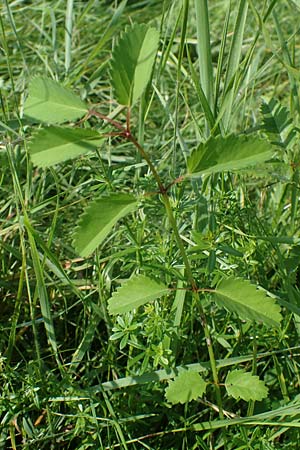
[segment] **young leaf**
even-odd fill
[[[113,315],[122,314],[137,308],[160,297],[168,292],[168,288],[162,284],[155,281],[143,275],[138,275],[131,278],[113,293],[112,297],[108,300],[108,307],[109,313]]]
[[[89,129],[63,128],[52,126],[39,130],[32,138],[28,147],[32,161],[36,166],[45,167],[50,166],[81,155],[95,149],[101,145],[104,138],[97,132]]]
[[[255,164],[262,163],[271,157],[273,152],[273,148],[267,140],[263,140],[259,138],[248,135],[230,135],[226,137],[220,136],[209,138],[205,143],[201,143],[196,150],[194,150],[188,159],[187,163],[188,167],[188,172],[190,176],[198,176],[204,174],[210,174],[215,172],[239,170]]]
[[[80,219],[74,237],[74,246],[77,252],[83,257],[89,256],[101,243],[104,240],[118,220],[133,211],[137,208],[137,202],[136,198],[128,194],[124,194],[112,194],[106,197],[102,197],[91,203],[86,209]]]
[[[225,381],[225,385],[228,395],[231,395],[233,398],[238,399],[240,398],[246,401],[260,401],[268,396],[268,389],[262,380],[259,380],[259,377],[251,374],[252,373],[247,373],[242,370],[234,370],[228,373]]]
[[[169,386],[166,388],[165,393],[167,399],[170,403],[175,404],[181,403],[183,404],[188,402],[192,400],[196,400],[198,397],[202,397],[206,389],[206,383],[201,376],[197,372],[185,370],[178,375],[175,379],[169,382]]]
[[[85,103],[71,91],[62,86],[56,81],[50,79],[39,77],[35,77],[31,82],[29,86],[29,93],[24,106],[24,114],[29,117],[39,122],[45,122],[50,124],[61,123],[68,121],[73,121],[84,116],[87,113],[88,109]]]
[[[280,307],[273,298],[269,297],[262,291],[257,289],[255,285],[251,285],[249,281],[237,278],[230,278],[221,280],[215,291],[217,303],[231,312],[235,313],[243,320],[252,320],[258,322],[262,322],[266,325],[273,327],[279,327],[282,317],[280,311]]]
[[[135,25],[131,28],[127,28],[112,52],[111,70],[112,83],[117,101],[122,105],[131,106],[139,99],[146,87],[150,79],[153,66],[155,59],[159,41],[159,35],[158,31],[143,24]]]

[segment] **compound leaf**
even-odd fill
[[[46,128],[38,130],[33,136],[28,147],[32,161],[36,166],[45,167],[50,166],[79,156],[92,150],[94,150],[102,144],[104,138],[97,132],[89,129],[69,128],[64,128],[51,126]]]
[[[201,143],[196,150],[194,150],[188,159],[187,163],[189,176],[198,176],[204,174],[208,174],[225,171],[232,171],[246,168],[252,165],[262,163],[271,157],[273,153],[273,149],[270,143],[266,140],[248,135],[229,135],[225,137],[221,136],[214,137],[210,137],[205,143]]]
[[[128,194],[119,193],[121,194],[112,194],[109,196],[104,196],[91,203],[85,210],[80,219],[74,235],[74,246],[77,252],[83,257],[89,256],[102,242],[110,232],[117,221],[137,208],[137,202],[136,198]]]
[[[175,379],[169,382],[169,386],[166,388],[165,393],[167,399],[170,403],[175,404],[181,403],[183,404],[196,399],[202,396],[205,392],[207,383],[203,379],[197,372],[185,370],[178,375]]]
[[[266,133],[271,143],[280,147],[287,148],[292,141],[296,134],[291,116],[289,112],[285,107],[280,104],[280,102],[272,98],[270,101],[262,100],[261,110],[263,117],[263,126],[262,128]]]
[[[258,290],[255,285],[252,285],[249,281],[232,277],[221,281],[214,292],[216,296],[217,302],[220,306],[224,307],[231,312],[235,313],[243,320],[251,320],[264,323],[266,325],[273,327],[279,327],[282,317],[280,311],[280,306],[276,304],[274,299],[266,295],[262,290]]]
[[[87,105],[71,91],[62,86],[57,82],[47,78],[37,77],[31,80],[29,87],[29,93],[24,106],[24,114],[29,117],[39,122],[45,122],[51,124],[62,123],[68,121],[73,121],[84,116],[88,110]]]
[[[109,313],[114,315],[118,314],[122,314],[137,308],[160,297],[168,292],[168,288],[166,286],[143,275],[136,275],[131,278],[115,291],[108,302],[108,307]]]
[[[259,380],[259,377],[250,373],[245,372],[242,370],[233,370],[227,374],[225,382],[225,386],[228,394],[232,396],[233,398],[238,399],[240,398],[246,401],[252,400],[255,401],[260,401],[268,396],[268,389],[262,380]]]
[[[112,83],[117,101],[122,105],[131,106],[139,99],[146,87],[151,77],[152,69],[155,59],[159,41],[159,34],[157,30],[149,27],[144,24],[139,24],[127,29],[112,52],[111,71]]]

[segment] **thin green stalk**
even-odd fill
[[[219,414],[220,418],[224,417],[223,412],[222,401],[219,383],[218,372],[209,329],[204,311],[200,300],[196,282],[193,275],[191,266],[182,240],[180,236],[176,220],[172,209],[167,191],[162,182],[160,177],[150,159],[145,151],[131,134],[127,138],[133,143],[142,156],[146,161],[159,187],[162,198],[169,221],[170,224],[173,230],[174,236],[183,260],[185,266],[185,270],[187,278],[192,287],[194,299],[195,299],[199,309],[200,318],[204,331],[210,362],[215,387],[217,404],[219,409]]]
[[[196,17],[197,33],[197,41],[198,55],[200,75],[200,82],[201,86],[211,110],[212,112],[214,109],[213,77],[213,71],[211,50],[210,35],[209,19],[208,12],[208,0],[195,0]]]
[[[71,58],[72,50],[72,42],[73,20],[73,5],[74,1],[72,0],[67,0],[66,16],[65,21],[65,67],[66,73],[68,73],[70,69],[72,56]]]

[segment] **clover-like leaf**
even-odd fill
[[[204,174],[209,174],[217,172],[239,170],[265,161],[271,157],[274,151],[272,146],[268,141],[249,135],[229,135],[225,137],[221,136],[214,137],[210,137],[205,143],[201,143],[196,150],[194,150],[188,159],[187,163],[188,167],[188,175],[193,176],[198,176]]]
[[[139,99],[146,87],[151,77],[152,69],[155,59],[159,41],[159,34],[157,30],[144,24],[140,24],[127,28],[112,52],[111,73],[112,83],[117,101],[122,105],[131,106]]]
[[[87,105],[77,96],[71,91],[55,81],[44,77],[36,77],[31,80],[29,87],[29,93],[24,106],[24,114],[32,119],[34,119],[39,122],[43,122],[51,124],[56,124],[68,121],[73,121],[84,116],[88,110]]]
[[[33,136],[28,146],[29,152],[33,163],[38,166],[43,167],[47,167],[79,156],[92,150],[94,150],[102,144],[104,139],[99,133],[93,130],[77,128],[50,126],[45,128],[39,129]]]
[[[168,292],[168,288],[163,284],[143,275],[136,275],[131,278],[115,291],[108,302],[108,309],[110,314],[122,314],[159,298]]]
[[[252,320],[256,322],[261,322],[272,327],[279,327],[282,319],[280,306],[276,303],[274,299],[266,295],[262,290],[258,290],[256,286],[251,284],[248,280],[230,277],[221,281],[214,292],[216,296],[217,303],[231,312],[235,313],[243,320]]]
[[[255,401],[260,401],[268,396],[268,389],[263,381],[259,379],[259,377],[250,373],[245,372],[242,370],[233,370],[227,374],[225,382],[225,386],[228,394],[232,396],[233,398],[238,399],[240,398],[246,401],[252,400]]]
[[[76,229],[74,239],[74,246],[77,252],[83,257],[89,256],[102,242],[110,232],[117,221],[137,208],[137,199],[131,195],[122,193],[118,194],[112,194],[109,196],[104,196],[94,201],[86,208],[79,221],[78,226]]]
[[[168,382],[169,384],[165,391],[166,398],[170,403],[175,404],[181,403],[183,404],[191,401],[203,396],[204,392],[205,392],[207,383],[203,379],[197,372],[193,371],[184,370],[173,380]]]

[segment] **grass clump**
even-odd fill
[[[1,83],[0,206],[1,307],[0,360],[1,395],[0,404],[0,448],[148,449],[269,449],[298,447],[299,387],[299,224],[298,203],[299,165],[298,12],[293,1],[286,3],[263,1],[259,8],[253,1],[206,2],[148,2],[53,2],[51,8],[44,2],[5,2],[1,7],[0,32],[3,57],[0,68]],[[68,115],[72,104],[70,95],[63,118],[53,105],[58,91],[60,102],[71,90],[82,106],[79,116]],[[29,83],[38,88],[33,96]]]

